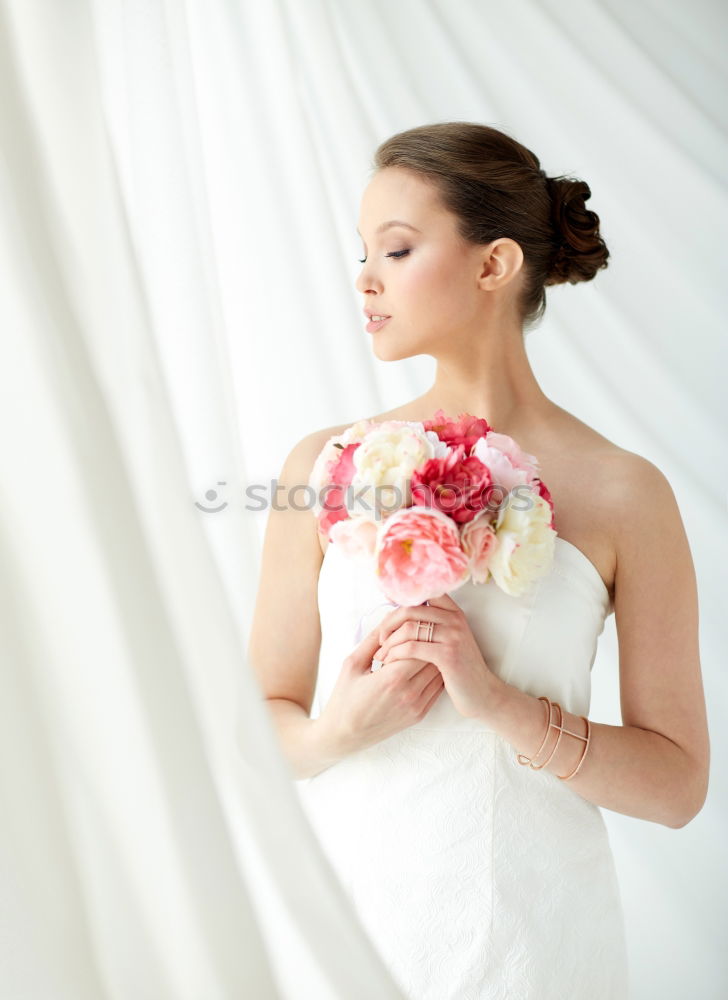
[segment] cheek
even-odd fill
[[[462,263],[450,257],[422,258],[405,278],[403,287],[413,298],[412,312],[441,324],[446,318],[449,323],[457,320],[458,316],[467,306],[467,290],[465,282],[465,269]]]

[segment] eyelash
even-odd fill
[[[385,256],[388,257],[400,258],[410,253],[409,249],[399,251],[386,253]],[[359,258],[359,263],[363,264],[367,260],[366,256],[363,260]]]

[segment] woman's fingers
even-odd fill
[[[419,672],[418,679],[421,685],[420,695],[423,695],[431,686],[437,682],[442,682],[442,676],[440,672],[434,664],[429,661]]]
[[[436,676],[427,683],[421,694],[425,702],[421,710],[421,716],[424,717],[431,706],[444,689],[444,682],[441,674],[438,670]]]
[[[351,665],[360,668],[370,669],[373,658],[381,658],[376,656],[376,652],[379,646],[378,632],[378,628],[375,628],[362,639],[357,646],[356,645],[347,658]]]
[[[421,626],[414,620],[405,620],[399,627],[388,635],[374,654],[375,658],[379,660],[385,660],[393,648],[410,641],[424,641],[432,644],[441,643],[445,640],[447,625],[443,623],[435,623],[432,629]],[[413,656],[420,656],[418,652]],[[427,639],[428,635],[432,637]]]
[[[382,645],[391,633],[410,621],[415,628],[418,621],[425,623],[431,622],[435,625],[446,625],[452,613],[452,610],[430,605],[422,605],[414,607],[400,607],[386,615],[379,624],[378,631]]]

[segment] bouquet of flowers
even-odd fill
[[[551,567],[556,534],[551,496],[540,478],[537,458],[524,452],[511,437],[495,432],[484,419],[461,413],[456,420],[438,410],[433,419],[422,422],[361,420],[327,441],[313,466],[308,485],[315,491],[314,513],[321,533],[347,555],[370,565],[386,598],[402,606],[414,606],[458,588],[469,579],[478,585],[493,580],[507,595],[520,596]]]

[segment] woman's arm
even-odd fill
[[[266,703],[274,719],[277,733],[294,780],[303,780],[315,776],[348,755],[349,751],[337,733],[329,730],[325,718],[321,717],[312,720],[304,707],[298,703],[286,698],[267,698]]]
[[[344,430],[346,425],[315,432],[299,441],[286,458],[279,477],[276,502],[269,511],[262,552],[258,588],[247,654],[274,723],[284,755],[296,780],[313,776],[334,763],[348,752],[339,737],[318,720],[309,718],[316,684],[321,638],[317,596],[319,572],[323,557],[314,514],[306,501],[306,486],[315,460],[328,438]]]
[[[697,586],[693,560],[675,496],[665,476],[651,462],[627,452],[619,475],[611,477],[607,501],[615,516],[614,531],[617,560],[614,605],[618,638],[622,727],[591,722],[591,741],[582,766],[568,786],[591,802],[615,811],[680,829],[702,809],[708,788],[710,748],[699,654]],[[515,750],[531,758],[541,744],[546,728],[546,703],[493,676],[493,694],[483,721],[512,744]],[[545,770],[564,777],[572,772],[581,758],[585,743],[565,733]],[[585,735],[586,726],[579,716],[564,711],[563,728]],[[554,727],[536,763],[546,760],[557,741],[558,732]],[[554,708],[551,720],[558,724],[558,711]]]

